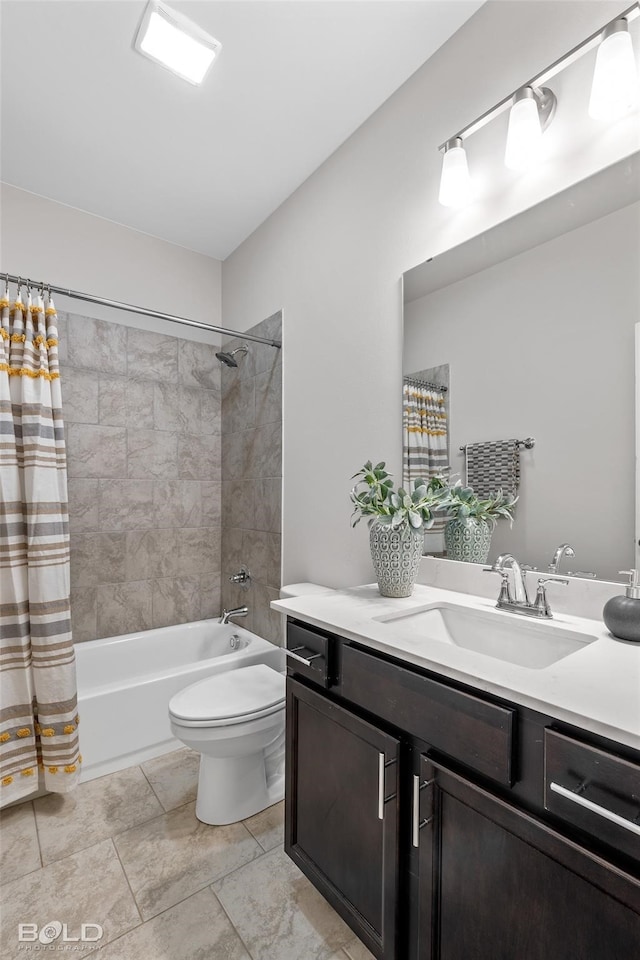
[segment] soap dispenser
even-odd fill
[[[618,639],[640,643],[640,592],[639,573],[636,569],[628,571],[620,571],[620,573],[629,575],[630,581],[627,587],[625,596],[616,596],[608,600],[603,609],[603,619],[610,632]]]

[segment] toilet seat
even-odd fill
[[[179,726],[192,727],[213,727],[244,723],[271,715],[283,709],[285,697],[285,677],[264,664],[256,664],[218,674],[192,684],[175,694],[169,704],[169,712],[172,720]]]

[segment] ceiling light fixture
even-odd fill
[[[134,44],[136,50],[150,59],[162,65],[178,76],[194,85],[200,84],[220,51],[221,44],[192,21],[158,0],[150,0],[145,10]]]
[[[638,95],[638,79],[632,42],[628,30],[628,21],[622,17],[605,28],[597,53],[588,114],[596,120],[615,120],[625,115],[636,104]]]
[[[444,206],[460,206],[472,199],[473,194],[465,150],[461,143],[509,108],[510,114],[504,164],[515,170],[523,170],[533,165],[541,154],[542,133],[554,116],[557,98],[545,84],[589,51],[598,48],[589,112],[593,118],[615,120],[627,113],[636,104],[638,97],[637,71],[628,24],[640,16],[640,2],[635,2],[632,6],[569,51],[529,81],[507,96],[442,144],[438,149],[444,154],[439,200]],[[459,167],[458,175],[462,184],[462,166],[468,186],[454,196],[450,187],[453,167]]]
[[[439,201],[443,206],[452,207],[460,207],[466,205],[472,198],[472,183],[469,173],[466,152],[463,146],[461,138],[457,137],[445,144],[439,196]]]

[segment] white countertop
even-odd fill
[[[640,644],[620,642],[611,636],[602,622],[559,613],[541,625],[545,630],[573,630],[597,639],[578,651],[542,669],[527,668],[444,642],[403,632],[400,620],[396,626],[379,622],[379,618],[402,611],[407,613],[433,603],[454,604],[472,610],[495,612],[495,601],[467,594],[417,584],[411,598],[393,599],[381,597],[376,584],[372,584],[316,595],[272,601],[271,608],[386,654],[531,708],[640,750]],[[520,623],[528,618],[501,611],[498,615]]]

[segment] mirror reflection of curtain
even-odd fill
[[[429,386],[406,378],[403,385],[403,476],[406,487],[415,479],[422,478],[428,479],[448,470],[447,417],[445,402],[445,391],[434,386]]]

